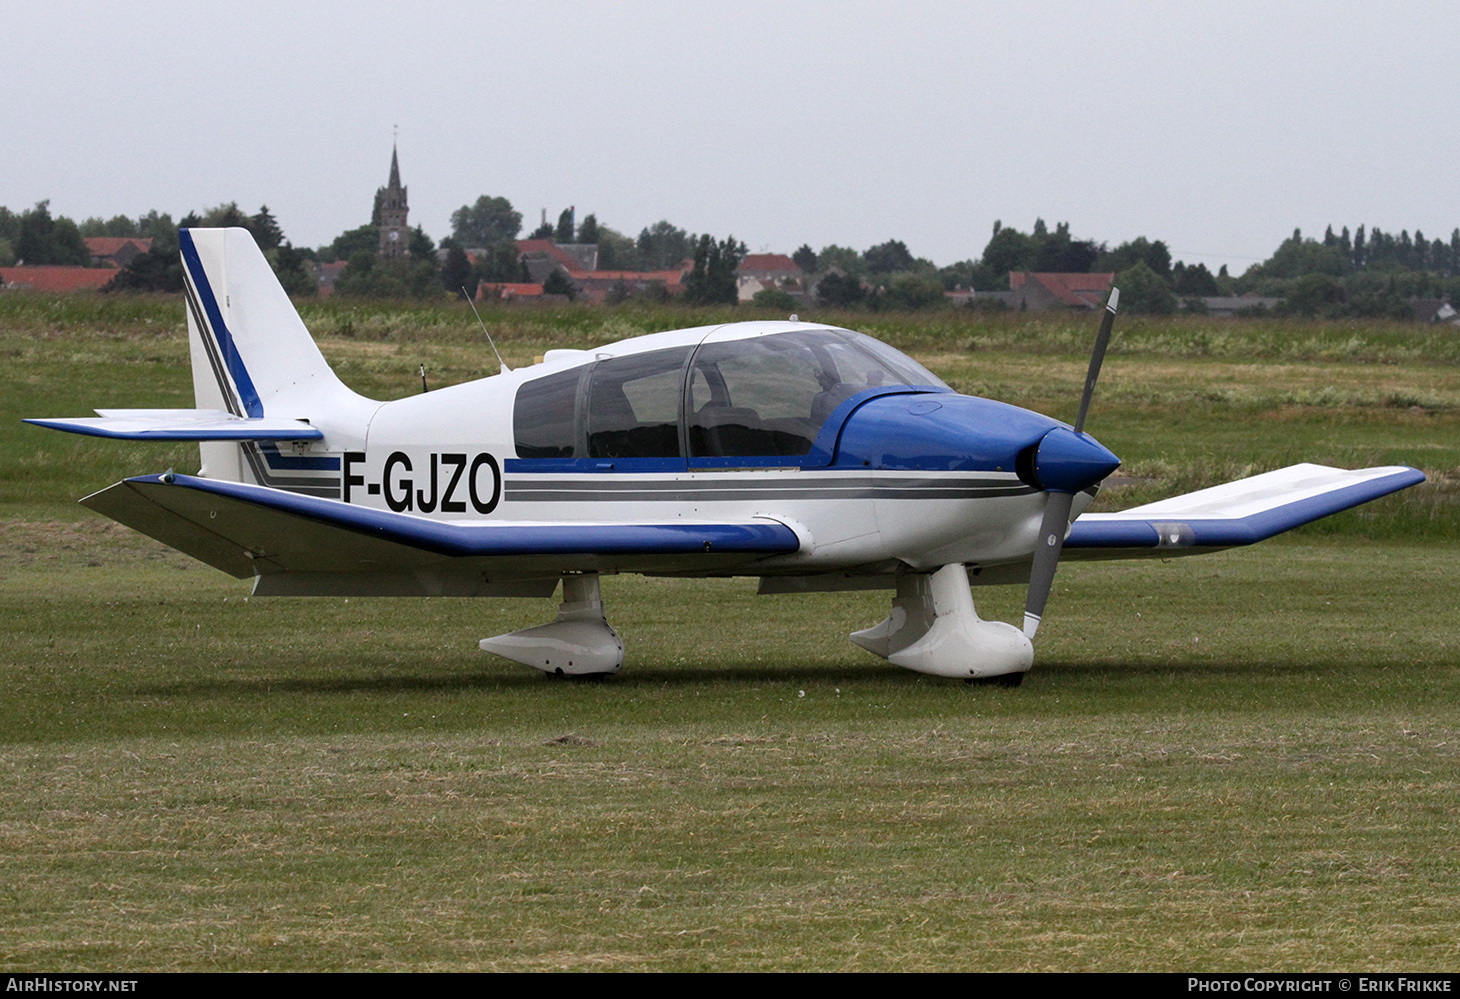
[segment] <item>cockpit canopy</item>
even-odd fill
[[[525,383],[517,394],[513,416],[518,458],[658,458],[799,457],[809,454],[827,418],[847,399],[897,386],[949,390],[943,382],[917,362],[873,338],[843,329],[805,330],[668,348],[609,358]]]

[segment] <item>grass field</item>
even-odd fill
[[[476,651],[475,639],[550,619],[551,600],[248,600],[246,586],[75,507],[75,498],[126,475],[194,462],[192,449],[101,442],[21,426],[20,415],[84,415],[92,406],[190,405],[180,307],[167,299],[61,300],[0,295],[0,660],[8,693],[0,709],[0,965],[8,969],[662,969],[1455,970],[1460,964],[1460,628],[1456,612],[1460,337],[1412,326],[1121,321],[1090,428],[1127,461],[1124,484],[1100,495],[1108,509],[1298,460],[1416,464],[1431,483],[1254,549],[1168,563],[1071,564],[1061,568],[1029,681],[1017,690],[970,688],[890,668],[844,639],[886,614],[882,593],[756,598],[751,581],[605,580],[610,615],[629,647],[624,673],[603,684],[558,683]],[[909,349],[958,387],[1069,418],[1082,379],[1091,325],[1076,317],[835,316]],[[438,384],[488,372],[490,354],[455,308],[307,306],[326,354],[355,388],[384,398],[415,391],[418,362]],[[568,310],[488,313],[510,363],[558,347],[733,316]],[[976,590],[984,616],[1018,617],[1021,590]]]

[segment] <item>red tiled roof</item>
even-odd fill
[[[535,253],[548,255],[565,269],[573,277],[587,272],[582,271],[579,261],[570,254],[558,248],[551,240],[542,239],[517,240],[517,247],[519,255],[531,254]]]
[[[679,284],[683,277],[683,271],[677,269],[673,270],[649,271],[603,271],[585,272],[580,276],[596,280],[623,281],[662,281],[668,284]]]
[[[502,301],[509,301],[519,298],[532,298],[544,295],[542,285],[534,283],[511,283],[483,282],[479,286],[476,296],[478,300],[485,300],[490,298],[494,295]]]
[[[1115,273],[1063,273],[1010,271],[1010,291],[1018,291],[1026,282],[1031,280],[1039,284],[1063,304],[1084,308],[1097,308],[1103,304],[1105,294],[1113,283]]]
[[[789,272],[800,273],[800,267],[789,256],[782,254],[748,254],[739,265],[738,272]]]
[[[150,250],[153,238],[131,237],[85,237],[84,242],[93,257],[113,257],[128,244],[134,244],[144,253]]]
[[[74,266],[41,265],[17,267],[0,268],[0,283],[50,293],[64,293],[97,290],[112,280],[118,272],[112,268],[89,268]]]

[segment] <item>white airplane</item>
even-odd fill
[[[98,410],[96,418],[29,420],[44,427],[111,438],[200,441],[202,468],[194,475],[163,473],[127,479],[82,499],[82,504],[239,578],[252,578],[254,595],[551,596],[562,579],[563,599],[555,622],[480,641],[482,649],[556,675],[602,675],[621,668],[624,645],[604,617],[599,575],[756,576],[765,594],[882,588],[894,591],[887,619],[849,637],[872,653],[924,674],[1016,685],[1033,663],[1032,642],[1061,556],[1100,559],[1192,555],[1245,545],[1424,480],[1412,467],[1350,471],[1305,463],[1117,513],[1083,514],[1118,459],[1082,429],[1117,303],[1110,297],[1075,426],[1013,406],[958,394],[920,364],[869,336],[810,322],[746,322],[657,333],[586,350],[550,350],[540,364],[386,403],[350,391],[332,372],[246,229],[181,231],[196,410]],[[978,618],[970,584],[1028,584],[1024,627]]]

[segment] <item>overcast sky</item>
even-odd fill
[[[53,213],[75,217],[198,210],[233,199],[250,212],[266,202],[295,245],[318,246],[367,221],[375,189],[386,182],[395,125],[413,222],[440,240],[453,210],[483,194],[507,197],[525,217],[524,229],[570,205],[629,235],[662,218],[691,231],[736,236],[755,250],[791,252],[802,243],[866,248],[894,237],[939,265],[979,255],[996,219],[1027,232],[1037,216],[1112,245],[1139,235],[1166,240],[1175,258],[1243,271],[1298,227],[1314,236],[1347,223],[1447,237],[1460,222],[1454,179],[1460,156],[1454,41],[1460,37],[1460,3],[1079,3],[693,2],[505,3],[83,3],[46,1],[0,7],[0,203],[18,211],[49,198]]]

